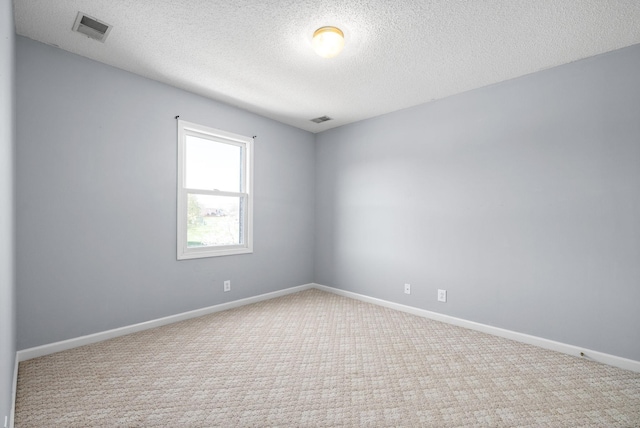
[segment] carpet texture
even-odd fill
[[[542,426],[640,426],[640,374],[581,359],[312,289],[302,292],[26,361],[19,364],[15,427],[257,427],[274,426],[317,427],[351,426],[355,427]]]

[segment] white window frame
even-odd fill
[[[253,253],[253,138],[231,133],[178,119],[178,156],[177,199],[177,259],[179,260]],[[187,222],[188,194],[194,194],[218,196],[236,196],[244,200],[244,209],[241,217],[243,242],[238,245],[210,246],[189,248],[187,244]],[[192,189],[186,188],[186,136],[193,136],[204,139],[238,146],[242,148],[243,160],[241,171],[241,184],[240,192],[229,192],[212,189]]]

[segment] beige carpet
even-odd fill
[[[442,427],[451,426],[572,426],[623,427],[640,426],[640,374],[561,354],[391,310],[313,289],[291,295],[19,363],[15,427],[241,427],[427,426]]]

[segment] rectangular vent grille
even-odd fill
[[[319,123],[325,122],[333,119],[327,116],[322,116],[317,118],[311,119],[312,122]]]
[[[93,39],[104,42],[112,27],[110,25],[84,14],[79,11],[72,30],[81,33]]]

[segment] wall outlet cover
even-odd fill
[[[438,289],[438,301],[441,302],[446,302],[447,300],[447,294],[446,290]]]
[[[411,285],[409,284],[404,284],[404,293],[406,294],[410,294],[411,292]]]

